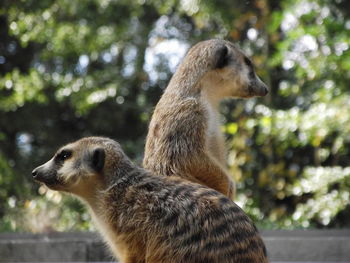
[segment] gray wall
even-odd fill
[[[0,262],[100,262],[104,261],[109,262],[113,260],[105,246],[97,234],[93,233],[61,233],[39,234],[41,235],[12,233],[10,234],[0,234]],[[263,238],[267,247],[270,261],[277,262],[350,262],[350,230],[300,230],[286,231],[281,230],[277,231],[262,231]]]

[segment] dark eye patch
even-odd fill
[[[62,150],[56,155],[55,160],[56,162],[60,162],[64,161],[68,159],[72,156],[72,151],[68,150]]]
[[[246,57],[244,57],[244,60],[245,64],[249,67],[253,67],[253,65],[250,59]]]
[[[249,70],[249,77],[250,79],[254,79],[254,77],[255,77],[253,64],[249,58],[245,57],[244,56],[244,61],[247,66]]]

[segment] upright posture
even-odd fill
[[[228,262],[261,263],[267,262],[265,247],[253,223],[235,203],[216,191],[201,185],[192,183],[177,177],[155,176],[149,172],[134,165],[123,152],[118,143],[110,139],[97,137],[88,137],[62,147],[51,160],[32,171],[34,179],[45,184],[51,189],[73,193],[81,198],[89,206],[97,226],[113,252],[123,263],[224,263]]]
[[[223,136],[220,130],[220,125],[218,107],[221,100],[228,97],[247,98],[266,95],[268,91],[266,86],[255,73],[251,61],[239,49],[229,42],[222,40],[210,40],[199,43],[190,49],[175,73],[156,107],[150,123],[146,142],[145,155],[143,162],[144,167],[160,175],[179,175],[192,181],[200,183],[216,190],[233,199],[235,189],[234,182],[226,170],[226,153]]]

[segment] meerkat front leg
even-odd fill
[[[209,186],[218,191],[222,193],[232,199],[234,198],[235,194],[235,185],[229,174],[226,170],[216,159],[211,157],[208,153],[203,152],[192,160],[192,165],[186,168],[190,171],[190,174],[203,184]]]

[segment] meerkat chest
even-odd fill
[[[220,138],[222,134],[220,130],[220,122],[219,117],[217,113],[210,109],[208,109],[207,112],[208,117],[207,122],[207,133],[206,131],[208,141],[207,141],[209,145],[213,143],[217,143],[219,136]]]
[[[225,158],[226,152],[224,144],[225,144],[224,137],[221,131],[221,125],[219,113],[218,111],[214,109],[209,105],[208,105],[206,109],[207,117],[207,124],[206,141],[206,145],[209,152],[212,156],[213,157],[219,161],[220,163],[225,164],[226,160]]]
[[[125,252],[125,246],[113,229],[111,225],[107,223],[107,221],[104,217],[93,212],[92,214],[93,216],[93,220],[102,237],[109,247],[111,251],[119,260],[123,259]]]

